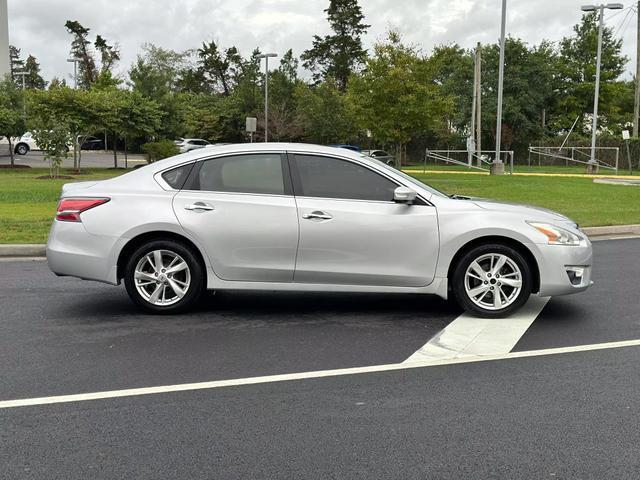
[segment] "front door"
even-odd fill
[[[350,160],[318,155],[296,154],[290,156],[300,227],[300,239],[294,278],[295,283],[321,283],[381,286],[423,286],[432,282],[434,276],[439,247],[437,216],[435,208],[423,201],[410,205],[395,203],[393,199],[394,190],[400,184],[363,165]]]
[[[290,178],[284,154],[276,153],[237,154],[204,160],[196,165],[187,186],[174,197],[173,207],[181,225],[205,247],[215,273],[220,279],[235,281],[292,282],[298,239],[298,225],[296,205],[291,191]]]

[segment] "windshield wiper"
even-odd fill
[[[464,200],[470,200],[471,198],[472,197],[462,195],[454,194],[448,194],[449,198],[453,199]]]

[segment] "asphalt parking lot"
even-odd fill
[[[82,151],[81,166],[84,168],[114,168],[113,155],[112,151],[105,152],[103,151]],[[47,168],[47,164],[41,151],[32,151],[25,155],[14,155],[14,162],[19,165],[26,165],[32,167]],[[145,156],[140,154],[128,154],[128,167],[130,168],[136,165],[146,163]],[[10,163],[10,156],[0,148],[0,165]],[[73,152],[70,152],[69,157],[63,161],[63,168],[73,168]],[[118,167],[125,167],[125,160],[123,152],[118,152]]]
[[[136,311],[121,288],[53,276],[42,261],[1,261],[0,270],[0,478],[510,478],[637,478],[640,462],[637,450],[640,441],[638,397],[640,348],[636,345],[587,351],[556,351],[550,354],[407,368],[371,370],[367,373],[226,386],[47,404],[6,408],[4,401],[316,371],[399,364],[461,317],[457,307],[434,297],[398,295],[347,295],[231,292],[209,295],[194,313],[170,317],[148,316]],[[638,287],[640,280],[640,238],[596,242],[595,286],[584,294],[551,299],[513,348],[516,353],[640,339]]]

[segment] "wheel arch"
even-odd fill
[[[526,259],[532,271],[532,293],[539,293],[540,285],[540,270],[536,258],[529,248],[519,241],[512,238],[498,235],[491,235],[478,237],[469,241],[460,247],[454,255],[448,267],[447,276],[450,285],[452,276],[455,269],[462,256],[475,247],[486,244],[493,243],[505,245],[515,249]]]
[[[179,242],[192,249],[202,267],[204,272],[207,272],[207,264],[203,254],[195,243],[185,236],[174,232],[157,230],[142,233],[130,239],[123,247],[118,255],[117,264],[117,280],[119,281],[123,278],[127,260],[134,251],[142,245],[151,241],[158,240],[171,240]]]

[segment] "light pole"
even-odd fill
[[[264,58],[265,60],[265,119],[265,132],[264,141],[267,142],[268,140],[268,76],[269,72],[268,65],[268,59],[271,57],[275,57],[279,56],[275,53],[266,53],[257,56],[261,59]]]
[[[600,76],[602,41],[603,22],[605,9],[622,9],[623,5],[619,3],[609,3],[611,4],[589,5],[582,5],[581,10],[585,12],[599,11],[599,20],[596,65],[596,72],[593,113],[591,150],[590,159],[587,165],[587,173],[596,173],[598,168],[598,164],[595,157],[597,127],[598,105]]]
[[[77,64],[79,60],[78,58],[70,58],[72,59],[67,59],[67,62],[75,64],[74,65],[74,89],[77,89]]]
[[[497,99],[496,139],[495,157],[491,165],[491,174],[501,175],[504,174],[504,165],[500,156],[501,146],[502,107],[504,71],[505,32],[506,26],[506,0],[502,0],[501,29],[500,45],[498,86]]]

